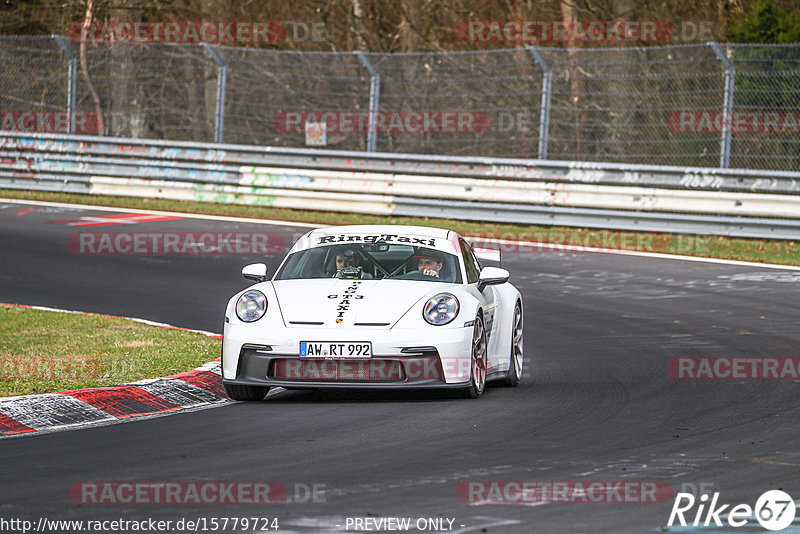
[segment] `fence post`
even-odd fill
[[[730,160],[731,140],[733,117],[733,106],[735,71],[735,67],[717,42],[710,40],[707,44],[714,52],[716,56],[722,64],[725,71],[725,83],[724,88],[722,130],[720,161],[720,168],[728,168]]]
[[[226,64],[220,55],[207,43],[201,43],[202,47],[215,63],[217,67],[216,106],[215,115],[215,122],[214,143],[223,143],[224,121],[226,90],[227,68]]]
[[[380,74],[378,70],[362,51],[355,51],[354,53],[362,65],[368,72],[370,76],[370,85],[369,108],[368,127],[367,152],[375,152],[377,140],[377,117],[379,108],[380,86]]]
[[[75,111],[76,103],[76,87],[77,59],[62,36],[53,34],[51,37],[59,47],[66,57],[68,61],[68,74],[67,97],[67,111],[69,120],[67,133],[71,134],[75,133],[76,121]]]
[[[552,68],[534,45],[527,45],[527,49],[539,66],[543,73],[540,119],[538,159],[546,159],[549,140],[549,131],[550,111],[552,88]]]

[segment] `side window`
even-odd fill
[[[460,239],[460,244],[467,275],[468,283],[474,283],[478,281],[480,272],[480,267],[469,245],[462,239]]]

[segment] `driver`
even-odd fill
[[[439,278],[443,263],[441,256],[436,251],[426,251],[422,250],[419,254],[413,257],[417,260],[417,268],[422,274]]]

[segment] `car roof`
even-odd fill
[[[444,239],[450,239],[451,230],[431,227],[408,225],[344,225],[340,226],[332,226],[320,228],[313,230],[310,234],[324,234],[328,235],[332,233],[357,234],[369,234],[373,233],[388,234],[407,234],[411,235],[432,237]]]
[[[346,225],[325,227],[313,230],[305,235],[292,247],[291,252],[328,245],[346,243],[367,243],[381,240],[390,243],[402,244],[407,243],[439,250],[457,255],[458,247],[457,239],[459,235],[450,230],[430,227],[407,225]]]

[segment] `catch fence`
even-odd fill
[[[674,46],[596,48],[550,48],[536,47],[460,52],[383,53],[299,52],[202,44],[80,42],[57,36],[0,36],[0,129],[7,130],[284,147],[318,146],[336,150],[537,159],[800,171],[800,45],[697,44]]]

